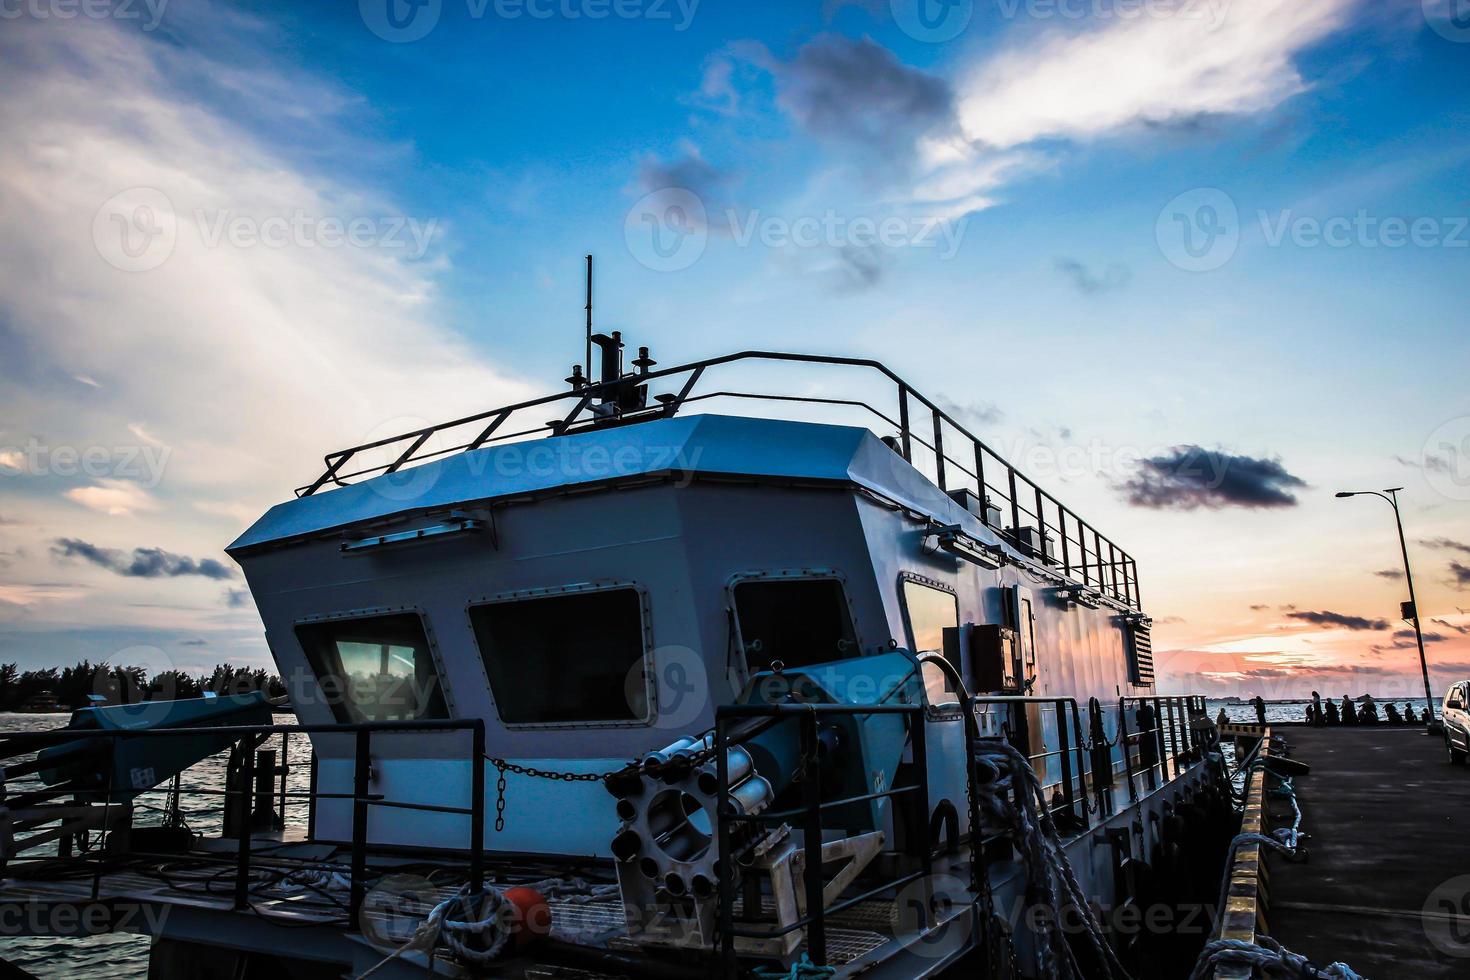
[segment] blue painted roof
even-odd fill
[[[680,417],[523,442],[501,444],[450,456],[407,469],[276,505],[228,547],[229,552],[344,528],[361,522],[475,502],[670,471],[854,482],[958,523],[970,516],[866,428],[716,415]]]

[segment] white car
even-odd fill
[[[1461,681],[1450,688],[1444,699],[1442,707],[1442,718],[1446,747],[1450,761],[1455,764],[1465,765],[1470,754],[1470,711],[1466,711],[1470,703],[1470,681]]]

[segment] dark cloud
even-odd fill
[[[1307,486],[1305,481],[1289,473],[1278,459],[1262,459],[1205,449],[1197,445],[1176,446],[1165,454],[1142,460],[1140,472],[1122,485],[1126,500],[1135,506],[1157,509],[1193,510],[1200,508],[1218,509],[1229,507],[1257,509],[1295,506],[1298,502],[1291,490]]]
[[[1285,614],[1287,618],[1307,622],[1315,625],[1333,627],[1356,631],[1377,630],[1389,629],[1390,624],[1384,619],[1371,619],[1359,616],[1343,614],[1330,611],[1293,611]]]
[[[208,641],[201,638],[194,638],[192,639],[183,639],[178,641],[178,645],[192,647],[200,647],[209,646]]]
[[[1131,280],[1131,271],[1127,266],[1115,263],[1107,265],[1099,275],[1095,275],[1089,268],[1079,261],[1071,258],[1060,257],[1055,260],[1055,266],[1058,272],[1068,279],[1077,291],[1085,295],[1093,295],[1121,288]]]
[[[102,548],[80,539],[62,538],[55,541],[51,549],[56,558],[77,558],[125,577],[152,578],[196,576],[219,580],[232,578],[234,573],[230,568],[218,560],[210,558],[198,559],[174,554],[159,548],[136,548],[130,553],[117,549]]]
[[[683,189],[693,192],[705,202],[707,207],[722,194],[730,179],[728,175],[717,169],[691,150],[669,161],[664,161],[650,157],[640,163],[637,181],[642,194],[671,189]]]
[[[1394,646],[1409,647],[1417,645],[1415,634],[1412,629],[1407,628],[1395,631],[1393,635],[1395,642]],[[1432,632],[1425,632],[1422,639],[1427,644],[1443,642],[1447,639],[1444,635]]]
[[[1265,610],[1269,608],[1269,604],[1251,604],[1249,608],[1253,611],[1261,611]]]
[[[1384,569],[1373,572],[1374,576],[1392,580],[1399,580],[1404,578],[1404,574],[1401,570],[1395,569]]]
[[[1459,625],[1451,623],[1443,619],[1435,618],[1430,621],[1436,625],[1444,627],[1462,635],[1470,635],[1470,625]]]
[[[837,284],[839,290],[845,292],[861,291],[876,285],[881,281],[884,273],[884,265],[882,253],[876,248],[845,245],[837,249],[839,277]]]
[[[1470,588],[1470,567],[1458,561],[1450,561],[1449,566],[1449,571],[1451,575],[1451,584],[1460,589]]]
[[[248,590],[244,589],[226,589],[222,596],[222,600],[223,604],[230,608],[243,608],[249,605],[250,601],[250,594]]]
[[[919,135],[954,123],[954,95],[947,82],[901,63],[892,52],[870,40],[824,35],[803,46],[792,61],[773,66],[779,91],[778,104],[804,128],[818,137],[840,141],[882,158],[908,157]]]
[[[1470,544],[1444,537],[1429,539],[1421,539],[1420,544],[1430,549],[1459,551],[1470,555]]]

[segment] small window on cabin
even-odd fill
[[[824,663],[852,656],[857,652],[856,635],[842,582],[835,578],[809,579],[751,579],[738,582],[733,589],[739,637],[743,645],[747,669],[752,673],[769,669],[776,660],[789,668]]]
[[[650,712],[646,677],[641,669],[645,655],[642,595],[634,588],[613,588],[495,602],[470,607],[469,616],[501,719],[508,724],[627,723],[646,721]]]
[[[958,670],[957,656],[952,643],[950,652],[946,654],[945,631],[957,631],[959,624],[958,600],[954,593],[938,589],[906,578],[902,584],[903,599],[913,653],[918,654],[929,652],[945,655]]]
[[[353,619],[325,621],[298,625],[295,631],[337,722],[350,723],[448,718],[448,711],[421,617],[413,612]]]

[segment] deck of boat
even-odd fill
[[[1294,779],[1311,857],[1306,864],[1288,863],[1275,854],[1270,857],[1269,935],[1321,966],[1339,960],[1373,980],[1450,978],[1470,976],[1470,770],[1449,764],[1442,739],[1415,728],[1317,728],[1281,726],[1274,730],[1285,738],[1293,758],[1311,765],[1311,773]],[[1272,801],[1273,813],[1290,810],[1286,801]]]

